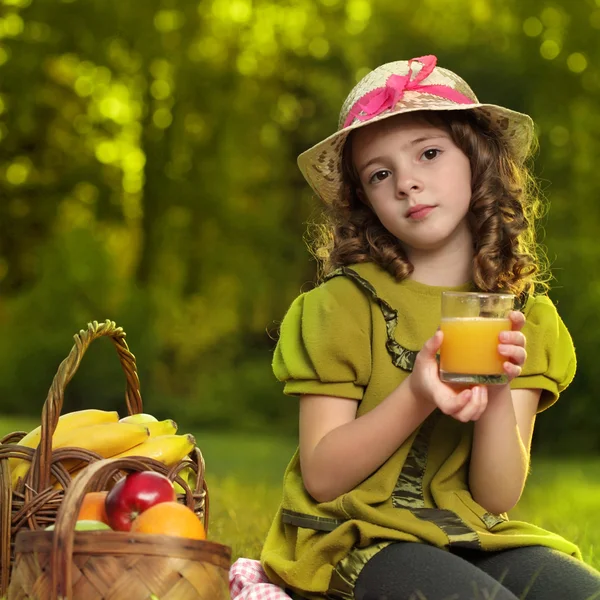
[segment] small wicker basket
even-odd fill
[[[136,414],[143,411],[135,358],[127,346],[124,330],[108,320],[103,323],[93,322],[74,336],[75,344],[66,359],[62,361],[54,378],[42,409],[40,442],[36,450],[15,445],[27,432],[12,432],[0,440],[0,598],[7,592],[11,568],[14,561],[14,543],[19,532],[41,530],[54,523],[65,494],[72,482],[72,476],[66,467],[78,458],[80,464],[93,463],[103,459],[100,455],[81,448],[63,448],[52,451],[52,437],[62,410],[65,388],[74,375],[86,350],[93,341],[101,337],[109,337],[115,346],[126,380],[126,399],[127,414]],[[137,458],[133,461],[140,469],[157,471],[164,474],[182,487],[185,493],[178,495],[178,500],[190,507],[204,522],[205,528],[208,532],[208,489],[204,478],[205,464],[200,448],[195,447],[186,459],[169,468],[157,461],[149,458]],[[32,463],[26,478],[13,489],[8,462],[8,458],[24,458]],[[96,490],[107,490],[124,474],[114,471],[102,477],[93,485]],[[191,467],[196,475],[195,484],[190,487],[184,479],[178,475],[180,471]],[[51,484],[57,481],[64,489],[57,489]]]
[[[75,479],[67,491],[58,513],[54,531],[19,531],[15,543],[16,557],[7,600],[147,600],[153,596],[161,600],[229,600],[228,574],[231,560],[231,548],[212,542],[161,535],[107,531],[74,531],[75,525],[84,494],[121,470],[137,471],[144,470],[137,459],[102,459],[86,467]]]

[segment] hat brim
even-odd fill
[[[341,164],[343,147],[347,137],[352,131],[397,115],[421,111],[449,111],[472,110],[482,113],[489,121],[492,128],[508,147],[511,154],[517,163],[522,164],[530,154],[534,138],[534,123],[530,116],[497,105],[477,103],[456,105],[443,102],[431,103],[426,106],[404,107],[400,110],[395,109],[389,110],[366,121],[356,121],[351,125],[336,132],[299,155],[297,161],[300,170],[311,187],[325,204],[331,204],[340,192],[342,184],[342,173]]]

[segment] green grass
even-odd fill
[[[284,469],[295,448],[295,440],[273,437],[204,432],[193,432],[206,462],[210,501],[209,539],[231,546],[234,560],[241,556],[256,559],[259,555],[261,546],[281,498],[281,485]],[[600,495],[600,460],[571,460],[534,457],[532,471],[524,494],[518,507],[511,514],[512,518],[526,520],[557,533],[578,544],[587,562],[600,571],[600,515],[598,499]],[[28,430],[39,423],[33,420],[1,419],[0,424],[0,437],[12,430]]]
[[[533,458],[532,471],[522,498],[518,506],[511,514],[511,518],[528,520],[541,527],[557,533],[574,542],[579,546],[586,561],[600,571],[600,460],[587,458],[577,460]]]

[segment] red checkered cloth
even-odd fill
[[[243,558],[239,558],[233,564],[230,569],[229,578],[229,585],[231,600],[290,600],[290,596],[284,592],[282,588],[270,582],[263,569],[259,561]]]

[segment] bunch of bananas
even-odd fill
[[[152,458],[168,466],[172,466],[186,457],[195,446],[195,438],[190,434],[177,434],[177,424],[171,419],[159,421],[152,415],[145,413],[130,415],[120,419],[117,411],[106,411],[95,409],[87,409],[64,414],[60,416],[52,440],[52,449],[75,447],[95,452],[105,458],[140,457]],[[26,476],[31,465],[28,459],[10,458],[9,463],[13,488]],[[35,449],[41,441],[41,425],[22,438],[17,445]],[[72,474],[81,468],[81,461],[75,461],[67,467]]]

